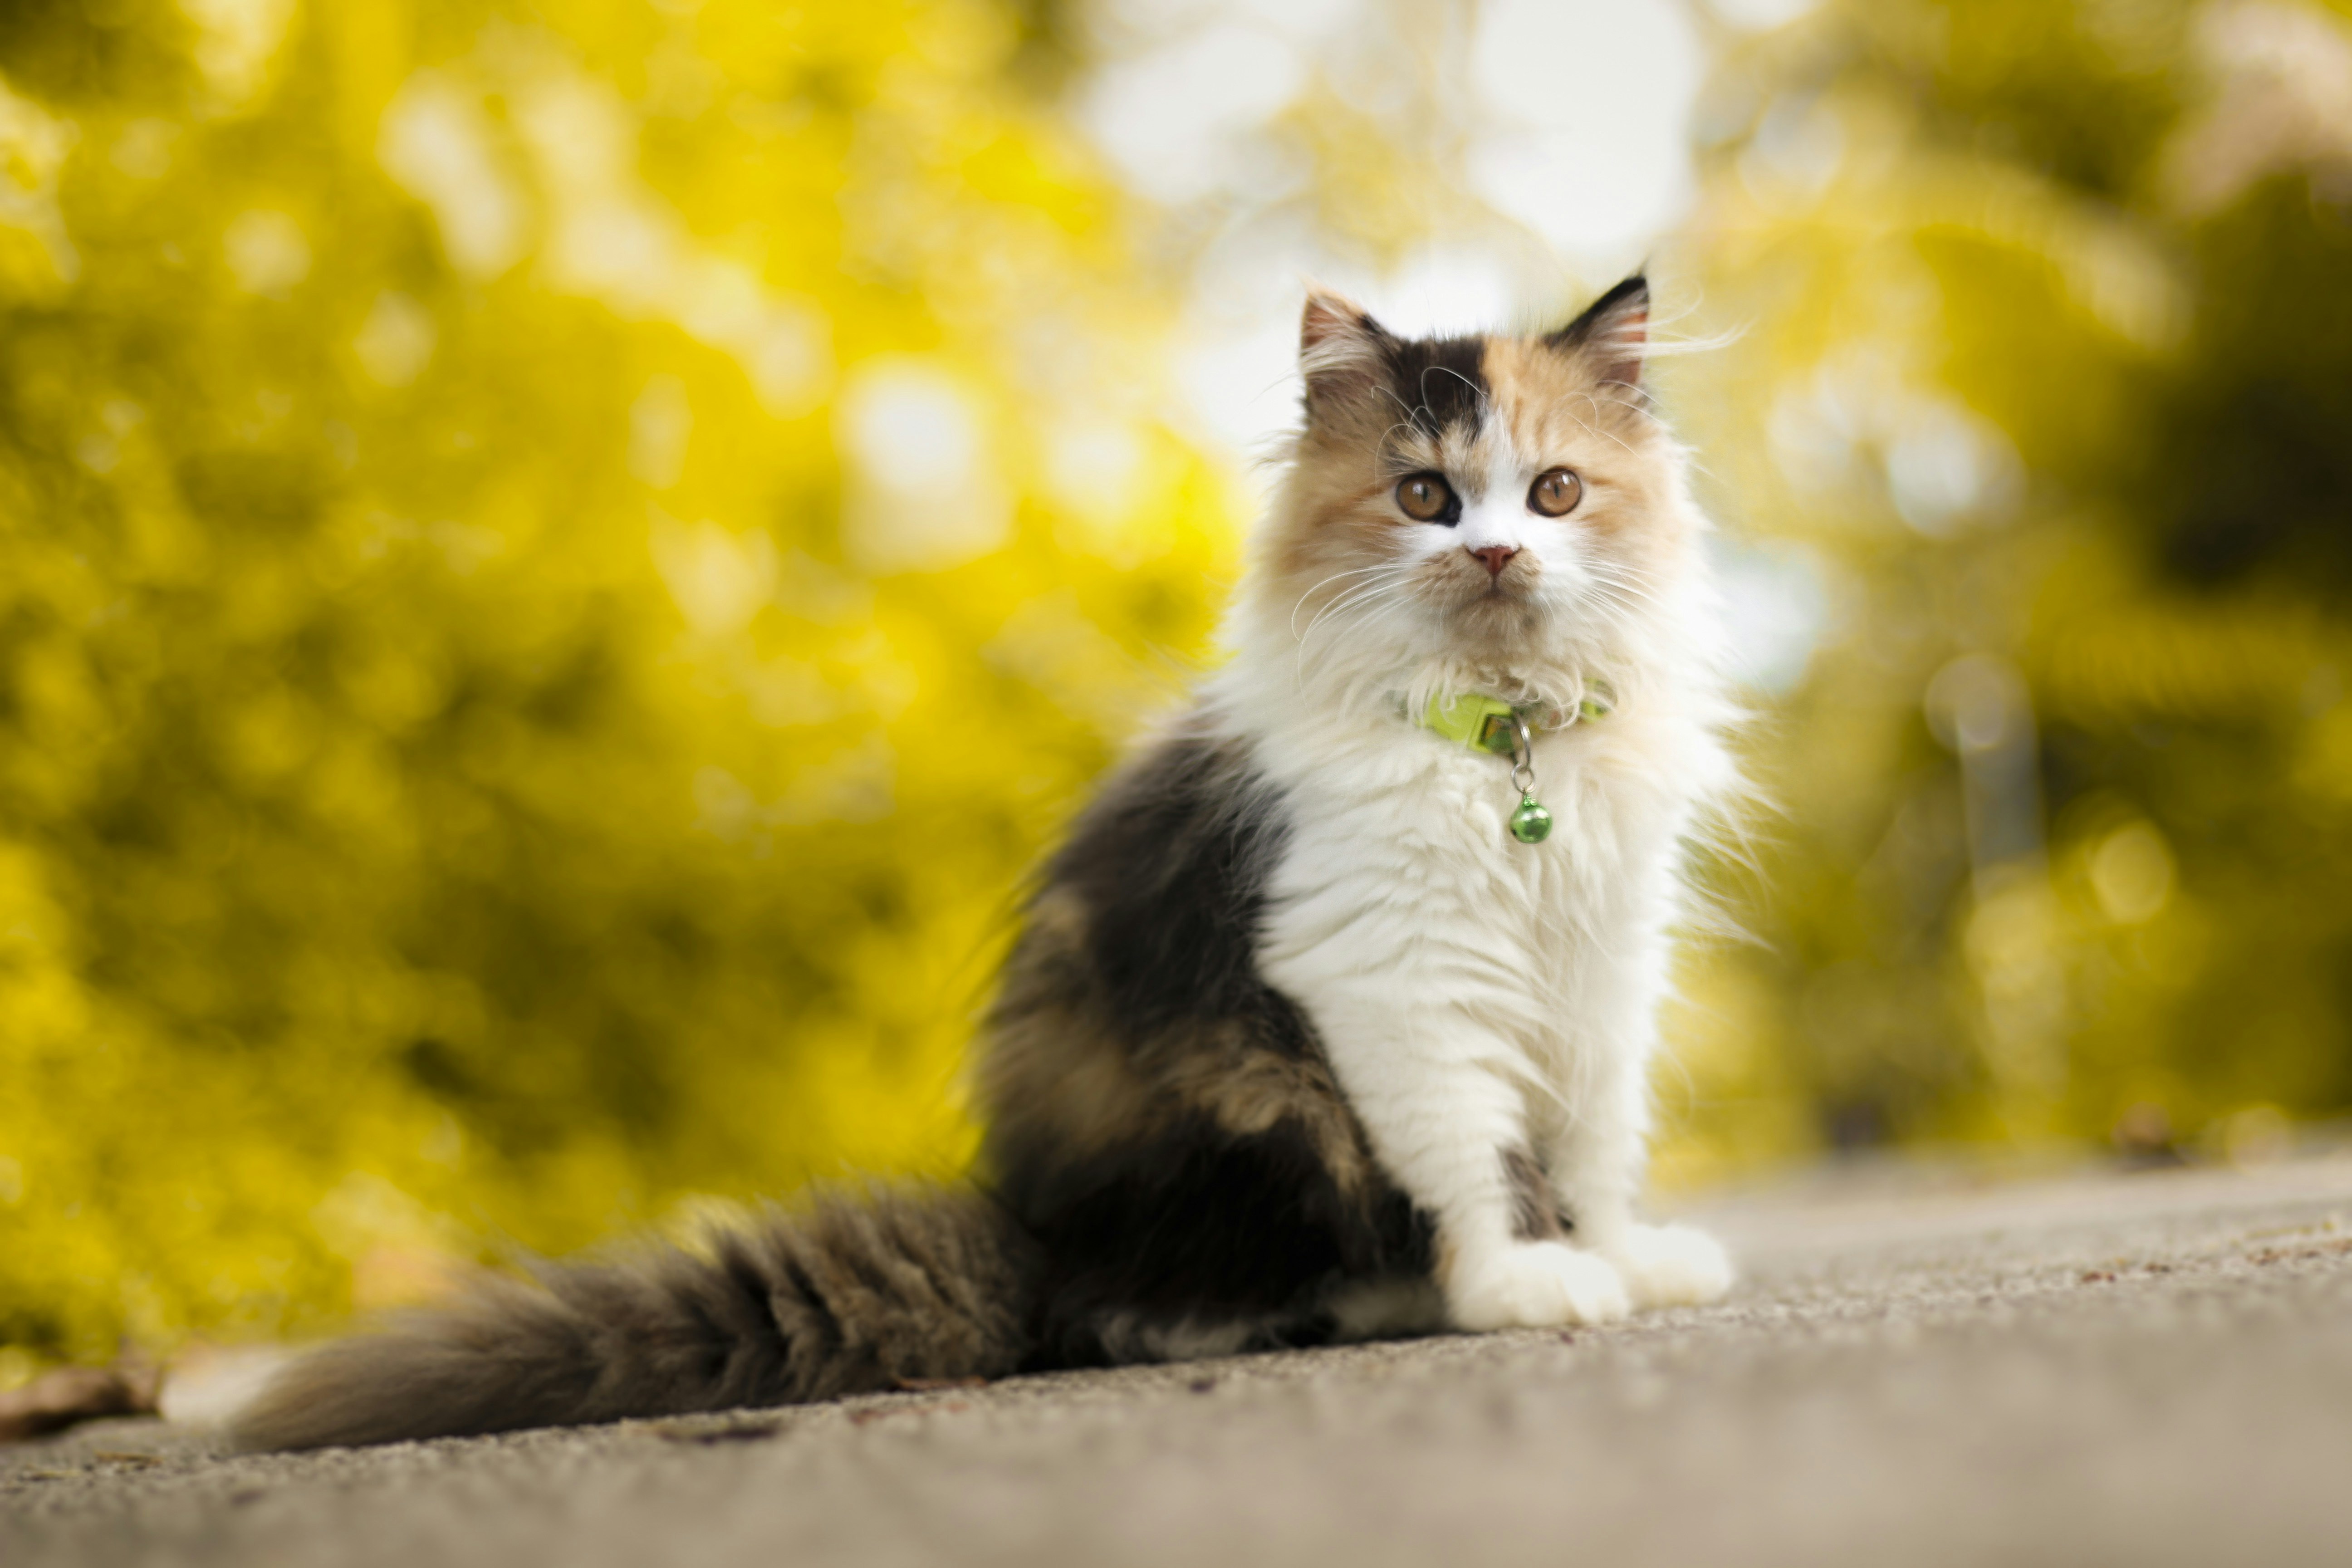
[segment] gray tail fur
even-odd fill
[[[1037,1269],[1034,1244],[995,1201],[972,1189],[913,1189],[828,1196],[805,1214],[778,1215],[717,1237],[706,1255],[667,1249],[635,1261],[551,1268],[537,1287],[499,1279],[481,1285],[453,1305],[415,1314],[377,1333],[329,1343],[281,1371],[236,1420],[234,1434],[247,1448],[295,1449],[488,1433],[535,1426],[814,1401],[922,1380],[1004,1375],[1027,1356]]]

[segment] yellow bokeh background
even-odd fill
[[[1123,184],[1073,109],[1111,29],[1044,0],[498,4],[491,0],[28,0],[0,21],[0,1384],[53,1360],[301,1330],[431,1291],[455,1260],[559,1250],[851,1171],[959,1169],[973,1145],[956,1073],[1025,869],[1125,739],[1205,668],[1253,496],[1246,470],[1171,415],[1201,232]],[[1704,868],[1716,925],[1685,966],[1662,1172],[1685,1185],[1846,1149],[1940,1143],[2246,1157],[2352,1105],[2352,110],[2326,87],[2352,52],[2341,6],[1830,0],[1765,26],[1694,9],[1709,66],[1690,132],[1696,195],[1653,256],[1669,339],[1713,345],[1659,365],[1742,595],[1803,613],[1796,658],[1753,679],[1749,758],[1772,804]],[[1433,235],[1525,258],[1538,243],[1458,177],[1481,109],[1444,68],[1474,6],[1362,0],[1403,96],[1379,115],[1311,72],[1261,131],[1285,211],[1374,276]],[[1609,258],[1552,258],[1538,309],[1609,281]]]

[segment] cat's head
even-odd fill
[[[1699,519],[1685,494],[1681,455],[1643,389],[1651,299],[1645,279],[1620,283],[1567,325],[1541,335],[1403,339],[1342,298],[1316,291],[1305,305],[1300,352],[1306,412],[1281,506],[1260,546],[1260,605],[1283,616],[1308,651],[1360,666],[1389,660],[1404,670],[1436,663],[1541,677],[1548,667],[1622,663],[1658,633],[1656,609],[1695,565]]]

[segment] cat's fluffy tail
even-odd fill
[[[663,1250],[632,1262],[554,1267],[534,1286],[499,1279],[476,1287],[455,1304],[415,1314],[377,1333],[329,1343],[289,1364],[234,1422],[235,1436],[247,1448],[286,1449],[358,1445],[824,1399],[925,1380],[1004,1375],[1025,1358],[1037,1269],[1034,1244],[992,1198],[971,1189],[917,1189],[831,1195],[811,1209],[718,1234],[704,1253]]]

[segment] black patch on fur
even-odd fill
[[[1402,339],[1368,314],[1358,313],[1353,327],[1373,352],[1373,362],[1360,363],[1351,357],[1343,367],[1307,376],[1305,405],[1309,428],[1321,428],[1337,417],[1351,438],[1403,424],[1433,439],[1459,426],[1474,436],[1486,416],[1491,390],[1482,371],[1486,341],[1481,336],[1433,339]]]
[[[1087,953],[1102,1009],[1141,1039],[1184,1022],[1240,1019],[1261,1042],[1294,1056],[1310,1049],[1307,1024],[1294,1005],[1258,976],[1255,953],[1264,910],[1265,883],[1288,832],[1272,790],[1237,767],[1226,749],[1203,738],[1180,736],[1111,784],[1079,821],[1065,847],[1046,867],[1045,882],[1076,891],[1089,914]]]
[[[1248,1323],[1257,1344],[1301,1342],[1320,1334],[1316,1303],[1339,1279],[1428,1270],[1433,1230],[1402,1194],[1373,1176],[1345,1191],[1308,1127],[1289,1114],[1240,1135],[1171,1091],[1146,1088],[1152,1100],[1115,1136],[1082,1143],[1045,1121],[993,1114],[987,1161],[998,1193],[1041,1244],[1047,1269],[1034,1334],[1038,1366],[1133,1360],[1136,1329]],[[1321,1064],[1321,1047],[1303,1013],[1260,976],[1255,959],[1268,878],[1287,836],[1281,800],[1231,742],[1182,735],[1165,742],[1104,791],[1045,873],[1049,892],[1077,895],[1086,913],[1085,961],[1052,973],[1039,991],[1089,1028],[1069,1049],[1120,1052],[1134,1081],[1164,1085],[1187,1060],[1244,1061],[1255,1052],[1301,1067]],[[1354,1125],[1333,1090],[1330,1121]]]
[[[1388,1188],[1369,1206],[1343,1196],[1307,1134],[1293,1122],[1279,1121],[1263,1134],[1237,1138],[1202,1118],[1187,1116],[1142,1141],[1062,1168],[1025,1195],[1037,1206],[1030,1221],[1051,1258],[1035,1336],[1041,1365],[1104,1364],[1132,1358],[1133,1352],[1108,1334],[1136,1326],[1249,1324],[1254,1348],[1309,1342],[1322,1332],[1316,1309],[1326,1289],[1340,1279],[1427,1271],[1432,1258],[1431,1229],[1402,1194]]]
[[[1440,437],[1449,428],[1460,425],[1475,435],[1484,418],[1490,391],[1482,370],[1486,341],[1479,336],[1422,340],[1398,340],[1383,332],[1382,351],[1390,369],[1391,391],[1403,416],[1429,437]]]

